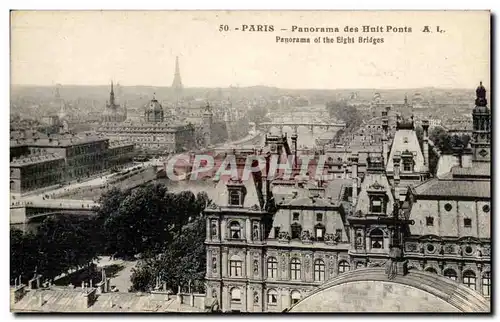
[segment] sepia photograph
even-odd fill
[[[279,313],[284,316],[296,313],[492,313],[492,219],[491,12],[486,10],[449,11],[272,11],[10,10],[10,237],[10,312],[21,313],[192,313],[212,314]]]

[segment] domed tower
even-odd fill
[[[155,95],[154,95],[152,100],[145,106],[145,121],[148,122],[155,123],[164,122],[164,112],[161,104],[156,99]]]
[[[489,108],[487,107],[486,90],[481,81],[476,90],[476,95],[475,106],[472,113],[473,121],[472,150],[473,148],[473,160],[481,162],[491,162],[491,123],[491,117]]]

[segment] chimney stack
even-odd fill
[[[463,168],[468,168],[472,167],[473,153],[470,143],[469,142],[467,146],[463,151],[461,157],[461,164]]]
[[[428,120],[424,120],[422,121],[423,135],[423,146],[424,162],[426,170],[429,171],[429,140],[428,136],[429,122]]]
[[[382,124],[383,134],[382,138],[383,150],[383,154],[384,166],[387,164],[389,155],[388,144],[389,139],[388,136],[388,123],[387,112],[383,110],[382,115],[383,115],[382,120]]]
[[[16,284],[14,288],[13,295],[14,303],[16,303],[20,301],[24,296],[26,293],[26,287],[24,284],[20,283],[18,284]]]
[[[298,136],[297,133],[297,129],[298,128],[294,127],[294,131],[292,135],[291,136],[292,144],[293,148],[294,160],[294,165],[297,166],[297,140]]]
[[[400,179],[400,165],[401,157],[399,152],[396,152],[393,157],[394,175],[394,184],[395,188],[399,185]]]
[[[358,187],[358,162],[359,158],[358,157],[358,153],[354,152],[351,156],[352,168],[352,204],[356,206],[357,201]]]

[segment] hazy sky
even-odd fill
[[[216,87],[265,85],[283,88],[410,88],[430,86],[438,87],[475,88],[480,80],[489,87],[490,55],[490,17],[488,12],[327,12],[299,11],[277,12],[214,12],[206,11],[176,12],[154,11],[52,11],[38,12],[16,11],[11,16],[11,83],[17,84],[52,85],[58,83],[87,85],[107,84],[112,79],[124,85],[143,85],[170,86],[173,79],[175,56],[179,56],[182,81],[186,87]],[[276,36],[287,37],[347,36],[384,38],[384,44],[291,44],[275,43]],[[359,27],[363,25],[412,27],[412,33],[359,33],[345,34],[344,26]],[[231,28],[241,28],[242,24],[265,24],[274,26],[275,32],[243,32],[239,31],[219,32],[219,25],[227,25]],[[305,27],[339,27],[341,32],[336,34],[281,31],[281,28],[291,29],[293,25]],[[434,28],[438,25],[447,32],[429,34],[420,32],[426,24]]]

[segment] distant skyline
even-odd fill
[[[11,83],[17,85],[107,85],[112,80],[124,86],[150,86],[167,87],[172,84],[175,68],[175,57],[179,56],[180,70],[184,87],[215,88],[265,86],[286,89],[407,89],[428,87],[466,89],[475,88],[481,80],[486,87],[490,87],[490,17],[487,11],[465,12],[367,12],[298,11],[276,12],[147,11],[13,11],[11,18]],[[369,33],[362,36],[384,37],[384,44],[281,44],[275,42],[275,36],[290,37],[345,36],[344,31],[337,34],[284,32],[280,31],[255,33],[234,31],[219,32],[219,25],[239,26],[258,23],[272,25],[278,30],[296,25],[306,27],[336,27],[370,25],[410,26],[413,33]],[[420,31],[425,25],[438,26],[447,31],[442,34],[425,34]]]

